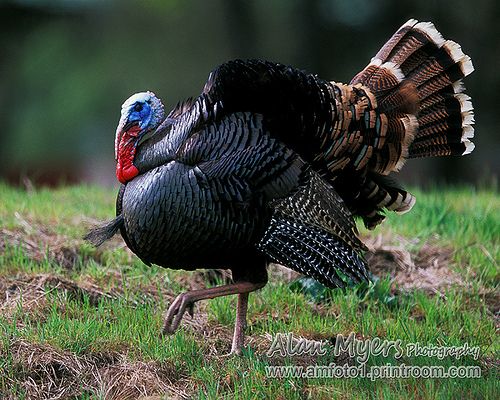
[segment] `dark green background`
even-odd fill
[[[476,70],[466,81],[476,112],[476,150],[469,157],[424,161],[409,161],[401,180],[414,183],[467,181],[482,184],[494,181],[499,168],[498,126],[500,51],[499,2],[492,0],[467,1],[335,0],[273,0],[244,1],[238,0],[192,1],[89,1],[77,0],[37,1],[0,1],[0,111],[1,120],[0,153],[0,175],[12,182],[20,182],[25,175],[36,182],[55,183],[63,179],[67,182],[83,180],[115,185],[113,142],[121,104],[131,93],[152,89],[169,108],[182,99],[199,93],[210,71],[220,63],[233,58],[263,58],[293,65],[331,80],[346,82],[366,65],[382,44],[410,17],[433,22],[445,37],[459,42],[473,60]]]

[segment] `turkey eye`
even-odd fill
[[[136,105],[135,103],[134,110],[135,111],[139,112],[142,111],[143,107],[144,106],[140,103],[137,103]]]

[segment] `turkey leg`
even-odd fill
[[[163,334],[173,334],[177,329],[186,310],[192,315],[192,310],[195,302],[202,300],[224,296],[238,294],[238,299],[234,334],[231,353],[240,354],[244,343],[244,332],[246,325],[246,316],[248,304],[248,294],[263,287],[267,283],[238,282],[238,283],[191,291],[178,295],[167,311],[163,328]]]

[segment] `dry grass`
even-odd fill
[[[313,304],[276,282],[290,283],[300,275],[276,264],[269,267],[270,287],[254,295],[249,318],[249,332],[246,343],[253,351],[247,360],[230,360],[226,356],[230,349],[233,331],[232,320],[226,316],[234,313],[235,299],[201,302],[195,306],[194,317],[185,316],[179,334],[165,342],[150,340],[140,351],[142,336],[134,343],[135,335],[96,337],[97,346],[79,347],[77,328],[84,330],[85,339],[94,343],[90,326],[99,326],[102,321],[114,328],[121,326],[117,321],[125,321],[125,329],[157,333],[162,310],[179,292],[227,282],[230,278],[225,270],[176,274],[142,267],[118,238],[96,251],[83,246],[78,232],[61,235],[53,225],[32,221],[31,214],[19,212],[12,223],[0,229],[0,251],[7,255],[0,278],[0,317],[7,335],[0,339],[0,398],[13,399],[24,393],[27,399],[99,398],[108,399],[165,398],[191,398],[204,393],[206,398],[230,397],[239,390],[239,374],[245,367],[255,373],[252,379],[262,393],[291,394],[286,386],[264,379],[262,365],[282,365],[285,361],[281,358],[269,359],[264,356],[270,346],[273,333],[287,331],[311,340],[330,340],[337,333],[355,332],[366,337],[385,336],[384,326],[391,326],[393,336],[405,337],[398,321],[404,321],[412,332],[435,340],[451,337],[458,343],[474,340],[469,325],[479,326],[481,343],[486,352],[493,339],[489,329],[474,313],[462,318],[463,312],[479,309],[478,300],[482,301],[499,328],[499,296],[492,286],[479,286],[479,296],[470,294],[470,304],[459,305],[453,300],[441,299],[443,293],[452,287],[469,295],[472,285],[465,282],[467,274],[457,269],[456,254],[457,248],[451,240],[409,239],[389,233],[363,239],[369,248],[366,258],[374,275],[391,278],[391,294],[422,292],[438,296],[415,295],[412,308],[389,309],[375,299],[358,300],[353,292],[335,294],[335,301]],[[342,398],[351,393],[374,393],[368,382],[326,385],[294,380],[285,385],[297,385],[301,397],[324,398],[335,396]],[[59,331],[45,327],[60,317],[69,329],[71,341],[53,340]],[[498,371],[498,360],[490,352],[480,359],[485,370]],[[289,360],[295,365],[313,365],[317,360],[307,356],[299,356]],[[490,246],[481,250],[487,260],[494,261],[495,254]],[[85,325],[84,317],[78,313],[85,309],[86,314],[97,321],[95,325]],[[42,337],[36,333],[38,327],[51,335]],[[443,394],[455,389],[450,386],[441,386]],[[363,326],[360,322],[368,316],[371,322]],[[334,361],[341,364],[352,360],[342,358]],[[157,316],[152,320],[142,319],[153,313]],[[323,320],[335,327],[324,329]],[[80,226],[82,218],[68,225]],[[263,386],[276,385],[268,391]],[[456,321],[463,326],[455,329]],[[115,307],[121,311],[114,315]],[[131,308],[128,314],[122,310]]]
[[[168,396],[168,398],[188,398],[183,389],[182,377],[177,374],[174,367],[167,362],[153,362],[131,361],[123,354],[114,353],[77,356],[69,352],[56,349],[48,345],[42,345],[28,342],[24,340],[14,339],[8,345],[17,376],[12,380],[12,384],[20,383],[29,399],[64,399],[80,395],[85,392],[94,394],[101,398],[113,400],[135,399],[156,396]]]
[[[99,288],[97,284],[88,281],[80,284],[65,278],[51,274],[38,274],[34,275],[20,274],[14,277],[0,276],[0,313],[3,317],[10,318],[14,312],[21,312],[25,314],[29,314],[40,313],[47,305],[47,294],[54,292],[62,292],[69,296],[66,298],[76,298],[82,300],[84,296],[87,296],[91,305],[97,305],[101,298],[117,298],[121,295],[119,288],[115,288],[112,292],[107,292]]]
[[[442,289],[448,288],[453,285],[465,285],[460,276],[450,269],[453,253],[453,249],[436,245],[431,242],[418,243],[416,240],[410,241],[400,236],[390,237],[379,235],[372,238],[365,238],[364,242],[368,246],[369,250],[365,256],[373,274],[380,277],[384,277],[388,274],[393,281],[394,289],[405,291],[420,289],[430,293],[440,294]],[[418,245],[419,249],[413,252],[408,250]]]
[[[380,278],[384,278],[389,275],[393,284],[394,291],[409,291],[418,289],[434,294],[440,294],[441,290],[457,285],[466,286],[459,275],[451,269],[452,259],[454,252],[453,248],[440,246],[429,241],[422,244],[415,240],[409,240],[399,236],[378,235],[373,237],[366,237],[362,239],[369,249],[365,255],[371,272]],[[289,283],[302,275],[278,264],[270,264],[269,272],[270,278]]]
[[[57,235],[42,227],[38,227],[28,223],[18,215],[18,218],[23,221],[22,228],[11,230],[0,227],[0,251],[5,251],[8,247],[17,249],[34,261],[39,262],[46,260],[55,262],[64,268],[70,270],[75,267],[79,259],[78,252],[79,242],[76,240],[70,240],[66,237],[61,235]]]

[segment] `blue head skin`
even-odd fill
[[[151,92],[142,92],[133,95],[122,104],[121,117],[116,131],[115,144],[115,158],[117,162],[116,174],[119,181],[125,183],[135,177],[139,172],[133,163],[137,147],[149,132],[153,132],[161,123],[165,119],[164,107],[160,100]]]
[[[165,118],[163,103],[158,99],[154,93],[148,91],[134,94],[123,103],[121,110],[121,117],[116,131],[115,150],[115,158],[118,159],[118,151],[120,143],[126,132],[134,131],[135,135],[133,135],[136,141],[136,146],[144,136],[144,135],[156,129]],[[128,140],[132,139],[129,136]]]

